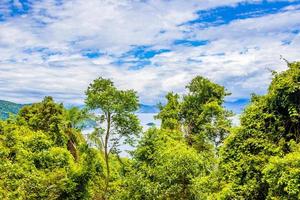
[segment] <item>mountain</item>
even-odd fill
[[[10,113],[13,114],[17,114],[18,112],[25,104],[19,104],[7,101],[1,100],[0,101],[0,119],[4,119],[8,118]]]
[[[138,111],[136,112],[139,113],[158,113],[159,111],[160,110],[156,107],[158,106],[152,105],[150,105],[140,104],[140,107]]]
[[[137,112],[135,113],[158,113],[159,111],[160,110],[156,107],[158,106],[152,105],[139,104],[139,108]],[[68,109],[72,107],[77,107],[81,109],[85,107],[84,105],[80,105],[76,104],[78,105],[72,104],[65,104],[64,106]]]
[[[10,113],[13,114],[17,114],[20,109],[27,104],[19,104],[3,100],[0,100],[0,119],[6,119],[8,118]],[[140,104],[140,107],[137,113],[156,113],[159,111],[157,107],[153,105],[148,105]],[[84,106],[80,105],[82,106],[78,106],[79,108],[83,108]],[[66,107],[68,108],[72,105],[68,105]]]

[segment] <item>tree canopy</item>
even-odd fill
[[[183,96],[170,91],[166,96],[166,104],[159,104],[160,111],[155,118],[161,121],[161,127],[152,127],[141,134],[141,126],[136,114],[138,107],[138,97],[135,91],[118,89],[111,80],[100,77],[92,82],[87,89],[84,109],[74,107],[66,109],[63,104],[56,103],[52,97],[46,97],[40,102],[22,107],[18,114],[0,122],[0,199],[8,200],[23,199],[52,199],[135,200],[171,200],[175,199],[190,200],[223,200],[240,199],[295,200],[300,199],[300,62],[289,63],[285,71],[272,73],[273,77],[267,92],[263,95],[252,94],[250,102],[240,116],[240,124],[233,127],[230,118],[233,114],[224,107],[224,101],[229,92],[222,86],[204,77],[196,76],[186,87],[186,91]],[[94,131],[86,138],[82,132],[87,119],[94,123]],[[123,145],[132,145],[137,143],[127,157],[120,155]]]
[[[138,99],[136,93],[132,90],[118,90],[109,79],[105,79],[101,77],[93,81],[88,88],[86,92],[87,96],[85,102],[89,109],[94,110],[98,109],[101,113],[96,118],[99,125],[96,129],[91,138],[93,138],[100,148],[104,153],[104,157],[106,168],[105,189],[103,198],[107,200],[108,196],[110,179],[110,161],[109,163],[110,154],[113,153],[118,156],[118,147],[121,142],[131,144],[133,143],[141,129],[138,118],[133,112],[138,109]]]

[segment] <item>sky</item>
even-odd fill
[[[271,79],[270,70],[282,71],[286,69],[286,63],[280,59],[281,55],[289,61],[300,60],[300,0],[290,0],[102,0],[0,0],[0,99],[21,103],[39,102],[44,96],[53,96],[57,101],[69,104],[82,104],[85,97],[84,92],[89,84],[99,76],[112,79],[118,88],[136,90],[140,98],[140,102],[146,104],[155,104],[163,100],[167,92],[172,91],[182,94],[185,92],[185,86],[193,77],[200,75],[226,87],[231,94],[226,100],[230,106],[240,108],[243,102],[247,102],[251,93],[264,94]]]

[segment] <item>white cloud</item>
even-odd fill
[[[295,29],[300,29],[300,12],[295,8],[288,8],[279,13],[255,18],[234,21],[225,25],[200,29],[195,25],[180,25],[197,18],[196,11],[200,9],[207,9],[225,5],[232,6],[241,1],[236,0],[188,1],[177,0],[173,1],[157,0],[142,1],[128,0],[121,1],[103,0],[91,0],[87,1],[77,0],[67,1],[61,6],[54,0],[34,2],[32,11],[19,17],[9,18],[0,24],[0,98],[20,102],[33,102],[41,99],[43,95],[53,95],[56,99],[69,103],[81,103],[84,97],[84,91],[88,85],[95,77],[102,76],[113,79],[118,87],[125,88],[132,88],[138,91],[142,101],[146,103],[156,103],[167,91],[183,92],[185,86],[195,75],[203,75],[226,86],[232,93],[231,99],[247,98],[250,92],[264,93],[271,77],[266,67],[282,71],[285,67],[284,62],[280,62],[279,58],[280,54],[291,60],[297,59],[300,45],[300,36],[290,33]],[[129,64],[119,65],[115,64],[119,56],[132,49],[132,45],[150,45],[152,49],[168,48],[172,51],[159,54],[150,59],[151,64],[142,69],[132,70]],[[188,38],[198,40],[207,40],[211,42],[204,46],[193,47],[172,45],[173,40]],[[83,49],[100,50],[105,55],[94,59],[88,59],[80,54]],[[130,55],[124,60],[131,61],[138,60]],[[5,6],[0,4],[0,10],[5,10]],[[290,42],[285,45],[281,42],[286,40]]]

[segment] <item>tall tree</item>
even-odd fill
[[[273,72],[274,77],[269,87],[266,95],[261,96],[253,95],[250,103],[245,110],[241,118],[241,126],[234,131],[225,141],[221,151],[221,169],[223,172],[223,180],[228,184],[220,194],[227,195],[229,199],[298,199],[300,195],[300,190],[296,189],[300,185],[296,179],[286,182],[293,176],[299,177],[299,168],[297,163],[299,159],[299,150],[293,152],[292,143],[299,144],[300,136],[300,62],[294,63],[288,63],[288,69],[280,73]],[[295,163],[291,163],[293,159]]]
[[[154,117],[157,119],[161,119],[161,128],[165,129],[176,130],[180,130],[181,126],[180,121],[180,114],[181,104],[179,101],[180,96],[177,94],[173,94],[175,93],[171,92],[166,95],[167,103],[164,107],[162,104],[160,104],[158,105],[160,110],[159,114],[156,116]]]
[[[200,76],[196,76],[186,87],[189,91],[183,98],[183,103],[181,112],[181,116],[185,125],[187,138],[190,143],[196,143],[199,149],[204,148],[200,146],[202,146],[204,141],[208,141],[212,142],[217,146],[220,144],[229,132],[229,129],[231,125],[228,117],[231,116],[231,113],[225,110],[222,105],[224,101],[225,96],[231,94],[227,92],[224,87],[212,82],[208,79]]]
[[[166,97],[168,103],[164,106],[160,106],[160,112],[157,116],[162,122],[161,128],[177,129],[181,129],[185,134],[188,143],[194,146],[199,150],[211,149],[211,144],[218,146],[228,134],[231,126],[231,122],[229,118],[232,115],[230,111],[225,110],[223,106],[225,96],[229,94],[224,87],[212,82],[204,77],[196,76],[186,87],[188,90],[187,94],[183,96],[181,102],[178,94],[169,93]]]
[[[44,98],[42,102],[36,103],[29,105],[23,107],[20,111],[18,117],[19,118],[18,122],[23,123],[29,126],[35,131],[39,130],[47,132],[55,143],[56,144],[62,146],[66,144],[68,139],[66,133],[65,135],[66,125],[65,114],[65,110],[62,104],[55,103],[52,97],[49,96]]]
[[[68,111],[64,108],[62,104],[55,103],[52,97],[49,96],[44,98],[42,102],[35,103],[31,105],[27,105],[20,110],[18,117],[18,123],[24,124],[29,127],[35,131],[40,130],[46,132],[57,145],[62,146],[66,145],[76,160],[78,158],[77,151],[77,146],[78,142],[83,140],[82,136],[75,128],[75,122],[72,122],[69,118],[71,117]]]
[[[99,138],[98,140],[101,145],[102,149],[104,153],[104,158],[106,166],[105,194],[103,198],[108,199],[108,194],[110,177],[110,173],[109,158],[111,153],[118,153],[118,146],[122,143],[132,144],[134,140],[138,135],[141,130],[137,116],[133,113],[138,109],[138,98],[135,91],[131,90],[119,90],[116,88],[111,80],[100,77],[92,82],[88,88],[86,92],[86,97],[85,102],[88,108],[92,110],[99,110],[100,114],[97,118],[98,126],[95,133]]]

